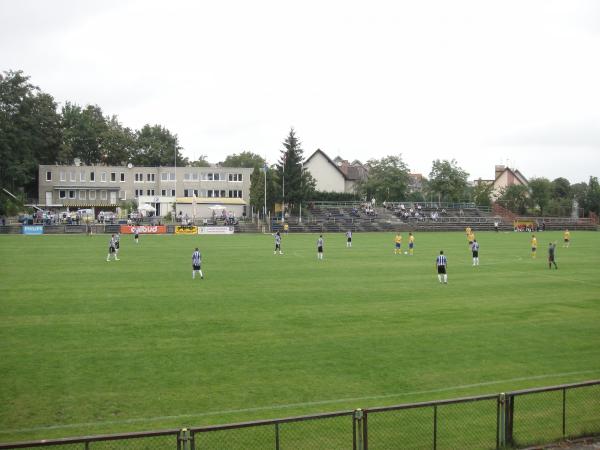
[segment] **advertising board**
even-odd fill
[[[137,229],[138,234],[165,234],[167,230],[165,225],[152,226],[150,225],[131,226],[127,225],[120,225],[120,233],[125,234],[134,234]]]
[[[175,234],[198,234],[198,227],[196,226],[179,226],[175,227]]]
[[[41,225],[24,225],[22,228],[22,234],[27,235],[42,235],[43,233],[43,226]]]
[[[203,227],[198,227],[198,234],[234,234],[234,227],[214,226],[207,226]]]

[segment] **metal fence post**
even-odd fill
[[[566,390],[564,387],[562,390],[562,435],[564,439],[566,435]]]
[[[498,397],[497,406],[497,431],[496,448],[498,449],[506,446],[505,423],[505,412],[506,398],[504,393],[500,393]]]
[[[182,428],[184,429],[181,429],[177,437],[177,450],[190,450],[188,444],[190,440],[190,433],[186,428]]]
[[[280,449],[280,439],[279,426],[279,422],[275,423],[275,449],[278,450]]]
[[[353,429],[354,427],[354,441],[353,445],[355,450],[363,450],[367,447],[364,446],[364,434],[363,421],[365,417],[363,410],[359,408],[354,411],[353,420],[354,424]]]
[[[514,412],[514,408],[515,396],[510,394],[506,396],[505,411],[505,445],[509,446],[514,444],[513,437],[513,428]]]
[[[433,410],[433,449],[436,450],[437,448],[437,405],[434,405]]]

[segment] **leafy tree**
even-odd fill
[[[116,116],[113,116],[106,121],[106,128],[101,136],[101,157],[103,162],[108,165],[123,165],[130,162],[136,150],[136,139],[135,134],[131,129],[123,127],[119,122]]]
[[[591,211],[597,214],[600,214],[600,185],[597,177],[591,176],[585,194],[584,207],[587,214]]]
[[[256,168],[261,169],[266,162],[264,158],[257,154],[248,151],[244,151],[238,154],[228,155],[224,161],[220,165],[224,167],[233,167]]]
[[[147,124],[142,129],[137,131],[136,136],[136,142],[138,150],[133,158],[134,164],[141,166],[150,166],[154,167],[161,166],[173,166],[177,157],[177,166],[187,165],[188,159],[181,156],[180,151],[182,149],[179,145],[177,135],[172,134],[169,130],[160,125],[151,126]]]
[[[261,168],[255,168],[251,176],[250,201],[255,210],[262,212],[265,204],[265,167]],[[272,210],[276,197],[276,193],[278,190],[278,184],[276,168],[275,166],[266,169],[266,180],[267,186],[266,199],[267,211]]]
[[[467,179],[469,174],[459,167],[454,159],[450,161],[446,160],[440,161],[439,159],[432,162],[432,169],[429,175],[429,181],[428,185],[431,192],[438,196],[438,201],[459,201],[463,199],[464,193],[467,186]]]
[[[39,164],[56,162],[60,146],[61,136],[59,116],[56,111],[56,104],[52,96],[43,92],[29,82],[29,78],[20,71],[8,71],[0,75],[0,187],[6,188],[12,192],[24,192],[26,196],[36,195],[36,181]],[[4,204],[7,210],[12,208],[16,204],[3,195],[0,201]]]
[[[529,197],[529,191],[527,187],[522,185],[512,185],[502,191],[498,202],[513,212],[520,214],[525,214],[528,206],[530,202]]]
[[[63,144],[61,151],[61,163],[70,164],[77,158],[87,165],[103,162],[103,157],[102,140],[108,128],[105,118],[100,107],[93,105],[88,105],[84,108],[72,103],[68,102],[62,107],[62,125],[64,137]]]
[[[551,201],[552,196],[553,186],[551,182],[545,178],[542,177],[538,178],[534,178],[530,179],[529,184],[531,205],[539,207],[540,213],[543,214],[546,212],[547,207]]]
[[[493,192],[493,183],[479,182],[473,189],[473,200],[476,205],[483,206],[491,206],[491,199]]]
[[[191,162],[190,165],[193,167],[209,167],[211,164],[208,162],[206,158],[207,158],[206,155],[200,155],[197,160]]]
[[[409,171],[407,166],[402,159],[401,155],[389,155],[378,160],[374,159],[367,161],[366,165],[368,169],[368,178],[357,183],[356,190],[361,197],[369,199],[374,198],[379,202],[388,201],[397,201],[405,199],[408,193],[409,177]]]
[[[555,199],[562,199],[571,197],[571,186],[569,181],[564,178],[560,177],[552,180],[552,197]]]
[[[281,187],[281,195],[276,199],[290,204],[292,208],[310,198],[315,186],[315,181],[308,171],[303,168],[303,152],[300,142],[296,136],[293,127],[283,143],[280,159],[276,166],[278,177]],[[285,194],[282,192],[285,188]]]

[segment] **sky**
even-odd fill
[[[495,164],[508,164],[528,177],[566,178],[575,183],[600,175],[600,1],[590,0],[417,1],[287,0],[160,1],[146,0],[0,0],[0,70],[21,70],[59,103],[98,104],[106,115],[116,115],[123,125],[139,130],[146,123],[163,125],[178,136],[184,155],[193,160],[204,154],[213,164],[242,151],[252,151],[275,163],[291,126],[295,129],[307,158],[318,148],[330,156],[362,161],[400,154],[413,173],[429,174],[433,159],[453,159],[474,178],[493,179]]]

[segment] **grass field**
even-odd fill
[[[272,255],[273,239],[270,235],[199,236],[142,236],[137,246],[130,235],[121,237],[121,261],[105,262],[108,236],[0,236],[0,441],[9,441],[223,423],[489,393],[600,378],[600,233],[573,232],[571,249],[561,248],[560,233],[539,233],[539,257],[530,259],[528,233],[479,233],[481,265],[473,268],[465,236],[459,233],[417,233],[415,256],[393,255],[393,233],[354,234],[354,247],[347,250],[343,234],[325,235],[325,260],[316,261],[316,235],[283,236],[283,255]],[[439,285],[433,264],[441,248],[449,258],[449,284]],[[203,253],[204,280],[191,280],[191,253],[196,245]],[[559,240],[557,255],[558,270],[548,270],[545,251],[549,240]]]

